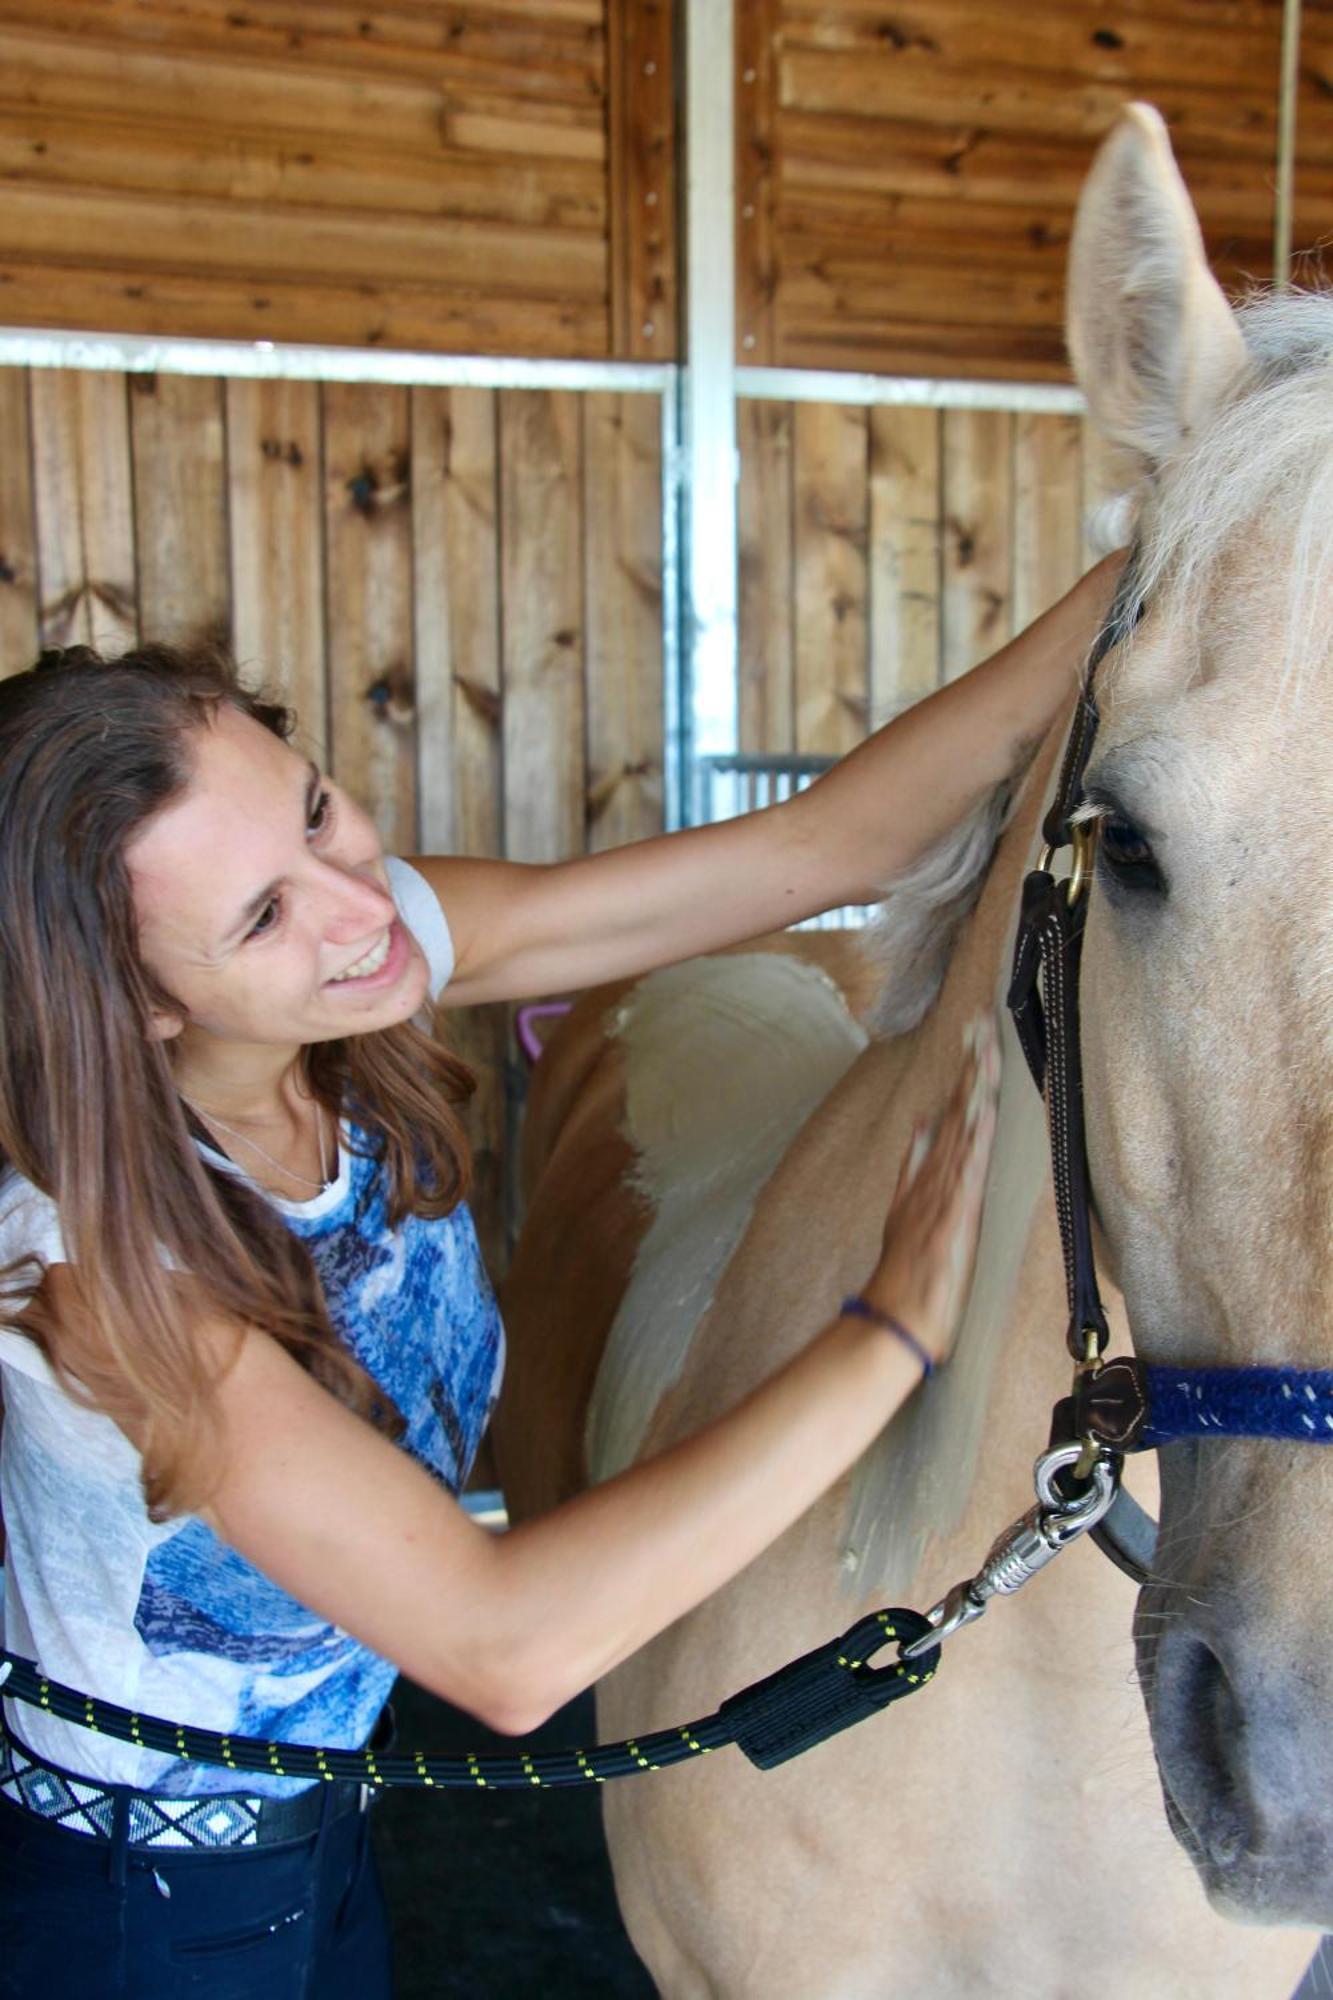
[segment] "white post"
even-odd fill
[[[1290,286],[1292,216],[1296,140],[1296,106],[1299,70],[1298,65],[1301,19],[1301,0],[1284,0],[1279,93],[1278,140],[1274,226],[1274,284],[1279,291]]]
[[[699,818],[698,759],[702,755],[734,752],[737,747],[737,452],[735,407],[734,0],[683,0],[683,231],[680,400],[681,494],[680,582],[685,774],[681,804],[684,818]]]

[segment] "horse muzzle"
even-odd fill
[[[1333,1739],[1315,1723],[1330,1710],[1323,1657],[1283,1658],[1269,1636],[1211,1607],[1224,1602],[1191,1580],[1186,1586],[1163,1579],[1143,1590],[1135,1622],[1138,1661],[1169,1823],[1194,1864],[1211,1901],[1221,1914],[1246,1923],[1333,1928]]]

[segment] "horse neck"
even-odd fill
[[[853,1479],[842,1564],[858,1593],[897,1595],[910,1588],[930,1539],[945,1539],[959,1527],[976,1482],[984,1433],[988,1464],[994,1463],[988,1414],[1005,1385],[996,1379],[1002,1355],[1006,1378],[1041,1380],[1046,1350],[1062,1351],[1045,1313],[1027,1310],[1034,1294],[1044,1295],[1049,1281],[1049,1167],[1044,1114],[1003,1005],[1022,882],[1040,846],[1040,822],[1064,732],[1063,722],[1042,745],[991,864],[980,899],[954,950],[937,1002],[910,1041],[910,1074],[922,1078],[938,1103],[960,1059],[963,1026],[981,1008],[999,1008],[1005,1052],[1000,1107],[974,1282],[950,1364],[913,1400],[860,1462]],[[903,1078],[902,1053],[881,1045],[862,1058],[864,1086],[877,1089],[891,1072]],[[1030,1420],[1024,1414],[1019,1454],[1031,1458],[1043,1422],[1035,1397]]]

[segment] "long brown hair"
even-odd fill
[[[0,1273],[13,1321],[38,1342],[68,1389],[118,1421],[141,1445],[146,1502],[155,1519],[202,1504],[217,1472],[217,1364],[198,1339],[199,1316],[216,1314],[266,1330],[340,1398],[391,1432],[399,1417],[336,1337],[309,1253],[257,1190],[200,1157],[164,1044],[148,1034],[153,1009],[179,1008],[142,963],[125,850],[134,833],[183,790],[190,773],[189,740],[225,702],[285,739],[294,724],[290,711],[241,686],[234,664],[217,648],[147,645],[110,660],[83,646],[43,655],[34,669],[0,682],[0,1168],[11,1165],[57,1204],[66,1260],[74,1271],[79,1310],[58,1315],[36,1284],[41,1261],[23,1257]],[[329,1111],[350,1113],[387,1166],[390,1218],[445,1215],[467,1194],[470,1155],[456,1107],[475,1087],[471,1071],[410,1022],[308,1050],[310,1085]]]

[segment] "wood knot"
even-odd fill
[[[399,450],[392,454],[387,466],[381,470],[367,460],[345,483],[353,509],[364,516],[370,516],[406,498],[409,489],[410,459],[406,451]]]
[[[304,456],[298,444],[293,440],[282,441],[276,438],[263,438],[260,447],[262,457],[267,461],[283,463],[293,467],[300,467],[304,462]]]
[[[1112,51],[1122,50],[1125,45],[1124,36],[1112,28],[1102,27],[1094,30],[1091,36],[1092,43],[1100,48]]]
[[[397,665],[387,670],[366,688],[365,697],[378,721],[395,726],[407,726],[413,721],[415,712],[415,694],[411,674],[405,666]]]

